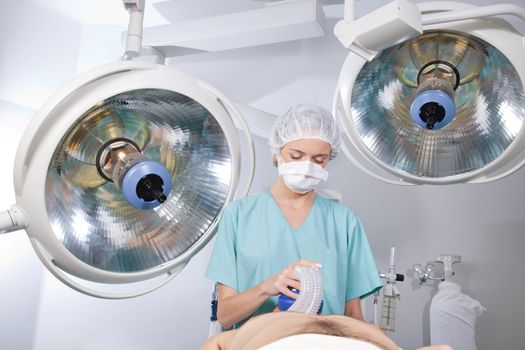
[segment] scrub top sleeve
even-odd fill
[[[348,258],[347,283],[346,290],[346,301],[358,298],[364,298],[380,289],[383,285],[380,279],[378,271],[363,227],[359,219],[349,211],[347,220],[348,224],[348,237],[349,241]]]
[[[224,208],[218,227],[218,230],[215,244],[205,275],[208,278],[214,281],[225,285],[238,291],[237,268],[236,239],[237,223],[234,205],[230,204]]]

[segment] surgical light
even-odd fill
[[[525,9],[514,5],[500,5],[480,7],[459,3],[428,2],[416,6],[405,0],[398,0],[356,20],[350,17],[353,11],[347,9],[347,17],[336,26],[335,32],[340,40],[350,51],[342,68],[333,107],[334,114],[340,121],[350,141],[343,148],[344,152],[360,169],[381,180],[396,184],[444,184],[464,182],[488,182],[507,176],[524,165],[523,153],[525,148],[525,37],[504,20],[487,16],[511,14],[525,20]],[[353,7],[352,0],[345,3],[346,9]],[[380,32],[388,32],[382,39]]]
[[[150,292],[172,279],[213,236],[224,205],[229,201],[248,192],[253,177],[254,159],[253,145],[248,127],[236,107],[219,91],[206,83],[179,71],[141,60],[124,60],[96,68],[77,77],[52,96],[40,109],[26,130],[17,152],[14,171],[16,203],[11,209],[0,213],[0,232],[25,229],[36,252],[46,267],[63,282],[82,293],[103,298],[127,298]],[[130,25],[130,35],[140,36],[127,41],[126,58],[137,57],[141,31]],[[134,291],[124,292],[90,287],[94,284],[131,284]],[[241,158],[241,144],[233,120],[243,127],[246,146]],[[241,159],[248,160],[244,184],[240,189]],[[137,6],[130,6],[130,12],[141,12],[140,1]],[[141,25],[141,18],[135,13],[131,20]],[[148,280],[148,286],[142,291],[143,282]]]

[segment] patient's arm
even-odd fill
[[[279,312],[266,314],[254,317],[244,324],[241,328],[231,331],[224,332],[206,341],[199,350],[254,350],[278,340],[292,335],[308,333],[323,335],[330,335],[365,340],[385,350],[399,350],[398,346],[379,329],[365,322],[340,315],[314,315],[291,312]],[[443,345],[421,348],[417,350],[452,350],[451,346]]]
[[[277,313],[270,313],[253,317],[248,321],[233,335],[225,341],[226,350],[254,350],[288,336],[307,333],[313,333],[331,335],[368,340],[382,349],[387,350],[399,350],[398,346],[378,329],[364,322],[348,317],[340,315],[315,315],[292,312],[279,312]]]
[[[218,334],[206,340],[206,342],[198,349],[201,350],[227,350],[228,347],[227,344],[231,336],[233,336],[236,331],[237,330],[234,330],[230,331],[226,331]]]
[[[221,334],[218,334],[206,340],[204,344],[198,349],[201,350],[224,350],[224,348],[220,345],[219,340]]]

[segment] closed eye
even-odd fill
[[[314,162],[316,162],[318,164],[322,164],[326,162],[328,158],[326,155],[322,155],[322,156],[313,157]]]
[[[290,157],[294,160],[298,160],[302,158],[304,154],[300,151],[296,150],[291,150],[291,152],[289,152]]]

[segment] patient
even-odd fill
[[[360,340],[370,344],[381,350],[400,350],[398,346],[380,330],[372,325],[346,316],[336,315],[317,315],[289,312],[281,312],[277,313],[269,313],[251,318],[241,328],[221,333],[207,340],[199,350],[248,350],[257,349],[287,337],[302,334],[319,334]],[[418,350],[452,350],[449,346],[442,345],[421,348]]]

